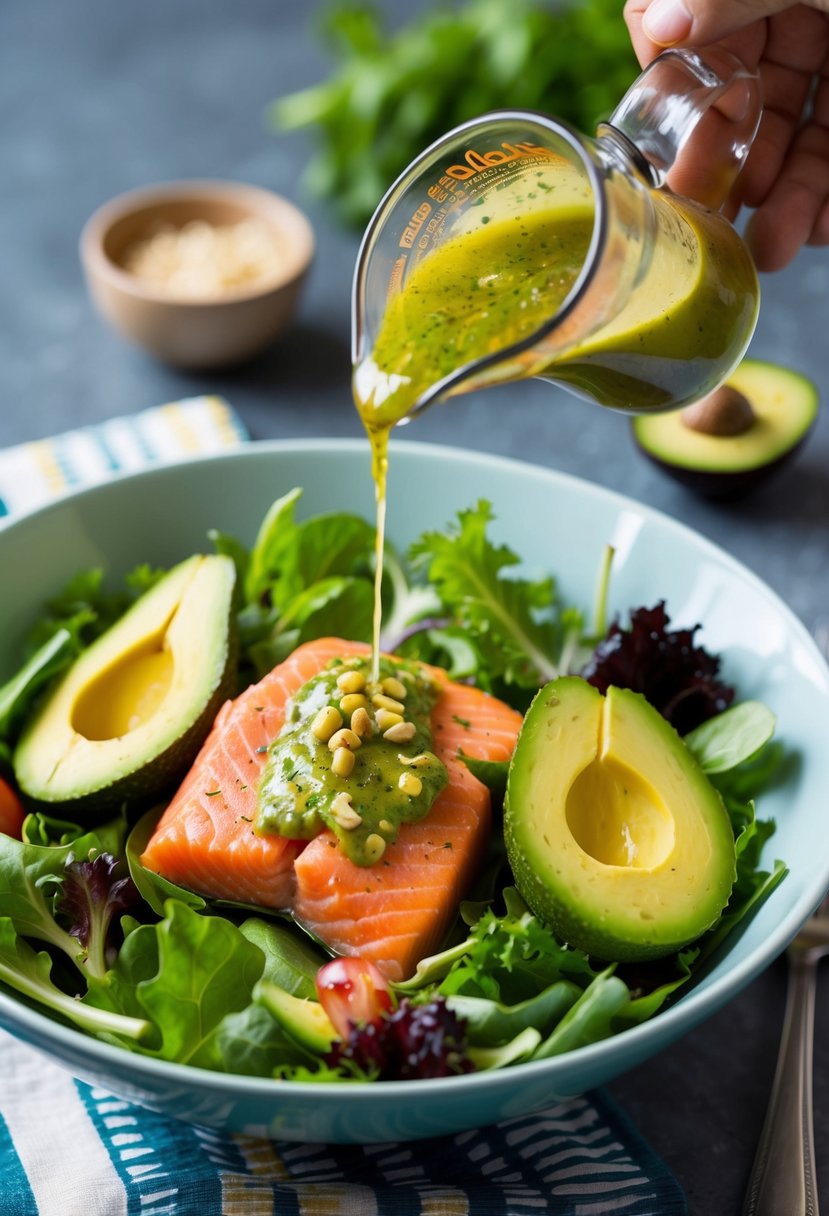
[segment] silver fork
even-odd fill
[[[818,961],[829,952],[829,899],[829,895],[806,923],[788,948],[789,978],[783,1028],[774,1079],[767,1112],[746,1194],[743,1216],[819,1216],[814,1159],[812,1085],[815,988]]]

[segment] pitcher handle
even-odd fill
[[[671,187],[713,207],[719,207],[727,197],[744,162],[759,125],[762,108],[759,76],[722,47],[709,47],[702,50],[673,49],[663,52],[642,72],[615,109],[608,122],[599,126],[598,137],[613,140],[620,136],[639,154],[636,158],[655,186],[662,186],[670,176]],[[686,176],[692,188],[683,189]]]

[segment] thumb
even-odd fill
[[[642,16],[643,33],[657,46],[672,46],[680,43],[700,46],[715,42],[748,26],[761,19],[792,7],[792,0],[651,0]],[[817,0],[815,7],[822,7],[821,0]]]

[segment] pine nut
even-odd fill
[[[376,694],[372,696],[372,702],[375,707],[379,709],[384,709],[399,714],[405,713],[405,707],[402,702],[383,694]]]
[[[376,714],[377,725],[382,732],[386,732],[389,728],[403,723],[403,718],[401,714],[384,708],[379,708]]]
[[[383,737],[391,742],[400,743],[410,742],[416,733],[416,729],[413,723],[402,721],[393,725],[383,732]]]
[[[365,707],[359,707],[351,714],[351,729],[361,738],[370,738],[374,730],[371,719]]]
[[[402,754],[398,754],[398,759],[399,763],[415,768],[421,768],[430,766],[433,758],[430,753],[421,753],[412,757],[408,757]]]
[[[349,717],[359,708],[367,708],[368,703],[366,697],[360,693],[350,693],[342,697],[339,703],[340,710],[345,717]]]
[[[379,829],[388,836],[394,833],[394,826],[388,819],[381,819],[378,824]]]
[[[331,751],[335,751],[339,748],[345,748],[351,750],[357,750],[361,745],[361,740],[359,735],[351,729],[347,728],[342,728],[334,733],[328,740],[328,746]]]
[[[331,805],[331,814],[338,826],[346,830],[353,830],[362,823],[362,818],[356,810],[351,806],[351,795],[344,791],[336,796]]]
[[[326,706],[321,709],[315,717],[311,726],[311,733],[322,742],[327,743],[335,732],[342,726],[343,718],[339,711],[334,706]]]
[[[340,691],[345,694],[362,692],[366,685],[366,680],[364,675],[358,671],[349,671],[341,674],[337,679],[337,686]]]
[[[334,751],[332,763],[332,771],[335,775],[346,779],[354,769],[355,761],[354,753],[346,747],[339,747]]]
[[[406,795],[412,797],[416,797],[420,795],[422,791],[422,781],[411,772],[405,772],[400,775],[398,782],[398,788]]]
[[[386,694],[399,700],[403,700],[407,697],[408,690],[405,684],[400,680],[394,677],[386,677],[381,682],[381,686]]]
[[[370,864],[380,859],[385,851],[386,843],[382,836],[376,833],[370,833],[365,841],[365,852]]]

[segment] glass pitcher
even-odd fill
[[[678,408],[715,388],[739,362],[753,333],[759,305],[759,286],[752,258],[737,232],[719,211],[754,138],[761,110],[757,78],[729,53],[712,47],[702,52],[667,50],[644,71],[594,138],[582,136],[560,120],[529,111],[498,111],[461,125],[431,146],[403,173],[381,202],[363,238],[354,279],[353,344],[355,398],[366,426],[375,431],[405,420],[439,399],[494,383],[540,376],[614,409],[640,412]],[[699,203],[672,191],[692,168]]]

